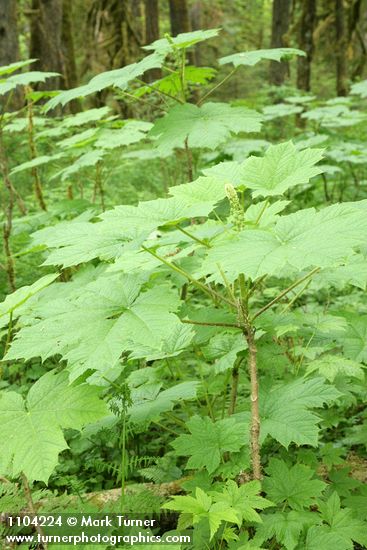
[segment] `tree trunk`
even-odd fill
[[[62,62],[64,69],[64,87],[68,89],[76,87],[78,82],[75,55],[72,20],[73,22],[72,4],[72,0],[63,0],[62,7],[62,33],[61,37],[62,53]]]
[[[158,40],[160,35],[159,28],[159,7],[158,0],[145,0],[145,44],[150,44],[156,40]],[[152,69],[145,74],[145,78],[148,82],[156,80],[161,77],[161,72],[159,68],[155,69]]]
[[[316,0],[303,0],[302,5],[302,12],[300,25],[299,42],[299,48],[306,51],[306,57],[298,56],[297,77],[297,88],[307,91],[310,91],[311,83],[311,66],[314,48],[313,34],[316,18]]]
[[[35,70],[56,72],[63,73],[63,68],[61,50],[62,22],[62,0],[32,0],[32,5],[30,49],[30,57],[37,59],[32,68]],[[61,77],[54,77],[56,78],[47,79],[45,84],[41,84],[43,89],[53,89],[61,87]]]
[[[336,90],[338,96],[347,96],[347,73],[346,54],[347,44],[344,21],[344,13],[343,0],[335,0],[335,32],[336,54]]]
[[[189,14],[186,0],[169,0],[170,23],[171,27],[171,32],[172,36],[176,36],[178,34],[188,32],[190,31]]]
[[[0,66],[8,65],[18,60],[19,52],[18,41],[17,18],[17,0],[1,0],[0,3]]]
[[[278,48],[287,46],[286,34],[289,28],[291,0],[273,0],[272,21],[271,48]],[[278,63],[274,61],[270,63],[270,83],[276,85],[282,85],[289,74],[289,65],[286,61]]]
[[[159,11],[158,0],[145,0],[145,43],[149,44],[160,38],[159,37]]]

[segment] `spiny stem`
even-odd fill
[[[311,277],[320,270],[319,266],[318,268],[315,268],[303,277],[294,282],[294,283],[287,288],[278,295],[270,302],[267,304],[262,308],[255,313],[252,319],[252,321],[254,320],[260,315],[266,311],[279,301],[287,294],[296,287],[310,277]]]
[[[244,333],[248,346],[248,366],[250,378],[251,392],[251,421],[250,436],[251,458],[253,474],[253,478],[260,481],[262,477],[260,447],[260,424],[259,401],[259,391],[257,367],[257,350],[255,340],[255,332],[254,328],[248,325]]]

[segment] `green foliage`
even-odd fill
[[[262,117],[256,111],[241,107],[232,107],[226,104],[209,102],[199,107],[192,104],[187,104],[175,106],[162,119],[158,119],[149,134],[153,138],[157,138],[156,143],[158,148],[164,150],[178,147],[183,149],[186,142],[189,147],[202,147],[213,149],[228,139],[231,135],[241,132],[256,132],[260,130]]]
[[[46,483],[55,494],[70,493],[80,498],[79,509],[88,505],[81,493],[125,487],[123,499],[105,507],[132,514],[169,510],[180,513],[177,531],[189,529],[194,538],[193,548],[241,550],[366,547],[366,491],[359,479],[365,479],[365,365],[367,361],[366,160],[363,102],[364,82],[352,86],[352,96],[326,100],[285,87],[256,90],[256,96],[225,103],[224,87],[240,65],[254,66],[262,60],[281,61],[304,53],[293,48],[251,51],[221,57],[218,67],[196,67],[190,49],[199,44],[202,58],[212,49],[203,42],[218,36],[218,28],[162,38],[145,48],[149,55],[133,64],[100,74],[78,88],[56,92],[29,92],[28,84],[42,82],[54,73],[18,72],[32,61],[1,67],[3,91],[22,85],[31,106],[1,116],[0,145],[5,228],[0,277],[18,288],[0,303],[0,336],[4,354],[1,367],[0,396],[0,476],[10,481],[0,488],[0,502],[18,509],[25,506],[17,481],[23,472],[31,482],[35,501],[43,498],[38,489]],[[60,116],[62,106],[84,106],[84,97],[92,108]],[[176,514],[163,517],[176,530]],[[235,65],[221,77],[221,65]],[[151,69],[159,69],[159,80],[151,79]],[[40,210],[39,192],[43,192],[45,209]],[[57,107],[53,117],[44,114]]]
[[[274,48],[272,49],[257,50],[238,53],[221,58],[218,62],[222,65],[232,63],[235,67],[243,65],[248,66],[253,66],[262,60],[271,60],[280,62],[281,60],[289,58],[293,56],[303,56],[306,54],[301,50],[293,48]]]
[[[209,473],[213,473],[218,467],[225,451],[238,452],[245,443],[244,435],[246,431],[246,426],[238,422],[233,418],[224,419],[214,423],[207,417],[194,416],[187,422],[187,426],[190,431],[190,435],[180,435],[172,444],[177,455],[182,456],[190,456],[186,468],[206,468]],[[205,445],[203,447],[203,441],[205,441]]]
[[[316,498],[320,495],[326,486],[324,482],[313,478],[314,472],[309,468],[300,464],[296,464],[290,468],[281,460],[271,458],[267,470],[269,477],[264,479],[264,488],[269,498],[278,504],[285,504],[295,510],[301,510],[308,507],[314,503]]]
[[[88,385],[69,386],[67,372],[56,374],[51,371],[38,380],[32,387],[24,401],[20,394],[13,392],[4,392],[0,393],[1,445],[2,460],[5,465],[11,463],[11,470],[14,475],[24,472],[30,480],[40,480],[47,482],[58,461],[58,454],[67,447],[61,428],[69,428],[80,429],[86,424],[94,421],[106,415],[107,411],[105,404],[99,398],[99,390]]]

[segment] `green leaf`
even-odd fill
[[[294,510],[301,510],[310,506],[314,503],[316,498],[321,495],[327,484],[317,479],[313,479],[314,471],[310,468],[301,464],[297,464],[289,468],[286,463],[279,459],[271,458],[267,469],[266,470],[268,476],[264,479],[263,484],[264,489],[268,497],[277,504],[286,504]]]
[[[330,550],[330,548],[334,548],[340,550],[353,550],[353,545],[342,540],[337,533],[332,533],[325,525],[320,525],[311,527],[308,531],[305,546],[305,550]]]
[[[263,521],[262,520],[256,509],[261,510],[273,506],[273,503],[259,495],[261,491],[261,484],[258,480],[251,481],[239,486],[232,480],[228,480],[222,492],[210,492],[215,502],[221,502],[225,503],[237,511],[240,518],[244,521],[260,523]]]
[[[150,51],[152,50],[165,55],[170,52],[174,51],[176,49],[185,49],[191,47],[196,44],[209,39],[215,37],[220,33],[220,28],[216,29],[198,30],[191,32],[181,33],[174,37],[169,39],[165,38],[157,40],[150,44],[143,47],[143,49]]]
[[[293,510],[289,512],[277,512],[272,514],[262,515],[263,523],[258,528],[256,533],[255,540],[262,542],[271,539],[275,537],[278,542],[284,545],[287,550],[295,550],[302,538],[302,534],[306,527],[317,522],[318,518],[313,514],[309,512]]]
[[[108,105],[103,107],[89,109],[85,111],[79,112],[70,116],[67,116],[62,120],[61,125],[62,127],[69,128],[77,127],[104,119],[111,111],[111,109]]]
[[[319,359],[312,362],[307,366],[306,373],[308,374],[316,372],[320,373],[324,377],[331,382],[339,375],[351,378],[356,378],[360,380],[364,380],[364,373],[365,365],[336,355],[324,355]]]
[[[236,510],[225,502],[220,502],[212,503],[212,498],[204,492],[201,488],[197,487],[195,498],[191,496],[174,496],[170,502],[163,504],[163,508],[179,511],[192,517],[192,521],[189,523],[194,525],[203,519],[203,518],[208,520],[210,528],[210,538],[212,538],[218,530],[222,521],[239,524],[239,518]]]
[[[233,107],[224,103],[212,103],[208,102],[200,107],[193,104],[176,105],[164,117],[157,120],[149,134],[150,137],[155,138],[158,149],[163,150],[178,148],[184,148],[186,139],[189,147],[197,147],[214,149],[221,143],[227,140],[231,135],[241,132],[256,132],[260,130],[262,117],[256,111],[241,107]]]
[[[63,106],[75,99],[81,98],[100,91],[109,87],[115,87],[124,91],[130,82],[152,68],[158,68],[162,65],[163,55],[156,52],[135,63],[131,64],[119,69],[104,72],[92,78],[88,84],[76,88],[61,92],[46,103],[45,108],[46,113],[60,105]]]
[[[253,66],[262,60],[271,60],[280,62],[281,60],[289,58],[295,55],[300,56],[305,56],[306,54],[301,50],[293,48],[275,48],[273,49],[262,49],[238,53],[223,57],[219,59],[219,64],[222,65],[232,63],[235,67],[243,65],[248,66]]]
[[[234,363],[237,358],[238,354],[248,347],[242,334],[235,334],[219,333],[212,338],[207,346],[203,350],[204,356],[209,360],[214,361],[214,369],[216,373],[223,372],[233,367]]]
[[[33,83],[44,82],[48,78],[59,76],[59,73],[49,72],[31,71],[26,73],[18,74],[9,77],[5,80],[0,80],[0,96],[5,94],[14,89],[19,85],[26,86]]]
[[[112,149],[123,146],[126,146],[140,141],[146,137],[146,133],[152,128],[152,124],[144,121],[129,121],[121,129],[110,129],[102,130],[98,138],[94,143],[94,147],[105,149]]]
[[[28,59],[30,60],[21,61],[9,64],[5,66],[1,66],[0,69],[0,76],[7,74],[10,74],[16,71],[37,61],[36,59]]]
[[[260,157],[250,156],[242,165],[242,174],[241,183],[254,191],[254,196],[271,196],[284,194],[290,188],[297,185],[308,183],[309,179],[321,173],[323,168],[314,165],[321,160],[323,150],[319,149],[307,149],[300,151],[290,141],[276,145],[271,145],[266,151],[264,157]]]
[[[359,95],[363,98],[367,98],[367,80],[363,80],[363,81],[356,83],[355,83],[351,86],[350,93],[352,94]]]
[[[15,174],[35,167],[42,166],[48,163],[61,158],[64,156],[64,153],[57,153],[53,155],[45,155],[37,157],[29,161],[19,164],[11,170],[10,175],[14,175]]]
[[[340,537],[339,538],[341,542],[346,545],[345,548],[353,548],[353,541],[363,546],[367,546],[367,523],[356,518],[351,510],[347,508],[341,508],[339,495],[335,491],[325,504],[321,503],[319,505],[323,519],[329,526],[329,531],[331,535]]]
[[[343,316],[347,319],[348,327],[346,334],[342,339],[343,350],[346,357],[350,359],[358,362],[362,361],[367,362],[367,316],[359,313],[343,313]]]
[[[290,267],[300,270],[315,266],[322,267],[334,266],[344,263],[346,258],[352,253],[354,248],[364,243],[367,235],[367,217],[364,209],[367,203],[363,200],[359,203],[336,204],[318,211],[313,209],[301,210],[293,214],[280,217],[273,230],[245,230],[237,234],[230,235],[226,238],[221,237],[218,243],[209,250],[206,259],[200,271],[204,273],[215,273],[219,281],[218,262],[229,280],[233,281],[242,273],[254,280],[264,275],[278,275],[286,268]]]
[[[139,393],[135,392],[134,395],[135,396],[133,404],[128,411],[131,421],[135,423],[149,423],[159,417],[164,412],[170,411],[174,408],[175,402],[185,399],[191,399],[195,398],[197,389],[199,382],[192,381],[190,382],[183,382],[159,393],[151,399],[142,397],[139,401]]]
[[[161,285],[140,293],[143,280],[140,276],[123,274],[104,274],[99,270],[97,280],[85,280],[83,273],[73,282],[65,284],[59,283],[50,288],[21,322],[23,326],[16,336],[6,357],[9,359],[22,358],[26,360],[39,355],[44,360],[59,353],[68,362],[72,380],[89,370],[105,371],[116,365],[122,353],[149,345],[149,351],[165,349],[161,355],[168,356],[171,350],[163,348],[167,338],[177,326],[182,326],[177,316],[171,313],[177,310],[180,304],[177,293],[165,284]],[[187,338],[176,346],[189,344],[191,338]],[[176,355],[178,350],[174,348],[171,355]],[[85,317],[85,308],[89,310]]]
[[[14,316],[14,312],[29,300],[33,296],[52,283],[59,275],[58,273],[52,273],[42,277],[37,281],[31,285],[22,287],[7,296],[4,301],[0,304],[0,327],[8,324],[10,314],[13,314],[13,319],[21,313],[17,312]]]
[[[317,447],[318,437],[318,425],[320,418],[307,409],[315,407],[322,407],[324,403],[331,402],[341,395],[334,387],[325,384],[323,378],[315,378],[307,380],[299,379],[283,385],[265,390],[260,394],[260,412],[262,420],[261,427],[261,439],[264,440],[268,434],[287,448],[291,442],[301,445],[307,444]]]
[[[186,468],[205,468],[212,474],[219,465],[224,452],[228,451],[235,452],[240,450],[246,442],[246,436],[244,426],[240,424],[233,418],[227,418],[213,423],[209,417],[204,417],[194,416],[186,423],[191,435],[180,435],[172,444],[177,455],[182,456],[190,456]]]
[[[67,447],[61,428],[81,429],[85,425],[107,415],[107,407],[98,397],[99,389],[86,385],[69,386],[68,374],[64,372],[57,374],[50,372],[42,377],[31,387],[25,402],[19,393],[11,392],[0,392],[0,450],[13,457],[13,472],[14,476],[23,471],[30,481],[39,480],[47,483],[48,479],[58,462],[58,454]]]

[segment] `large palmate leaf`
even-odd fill
[[[326,503],[320,502],[319,505],[322,517],[325,523],[323,525],[312,527],[308,532],[306,543],[306,548],[310,550],[330,550],[330,543],[336,548],[346,550],[353,550],[354,547],[353,540],[364,548],[367,544],[367,523],[362,521],[355,516],[352,510],[345,508],[341,508],[339,495],[335,491],[329,498]]]
[[[266,469],[268,476],[264,480],[264,489],[269,498],[278,504],[286,504],[293,509],[298,510],[306,509],[315,502],[316,498],[321,495],[322,491],[326,488],[326,483],[314,478],[314,471],[310,468],[301,464],[297,464],[289,468],[286,463],[279,459],[271,458],[268,468]]]
[[[140,293],[143,278],[135,275],[117,274],[105,274],[97,272],[97,280],[85,281],[83,275],[72,283],[55,285],[47,290],[22,321],[24,325],[17,335],[6,357],[10,359],[18,358],[29,359],[38,355],[44,360],[59,353],[69,364],[72,380],[87,370],[105,371],[114,366],[123,352],[148,348],[148,352],[164,357],[176,355],[189,344],[193,335],[190,328],[180,340],[180,332],[174,341],[177,331],[182,325],[178,318],[172,312],[177,310],[180,304],[177,294],[164,284]]]
[[[169,502],[164,504],[163,508],[182,512],[185,516],[184,522],[185,526],[194,525],[204,519],[208,520],[210,529],[210,538],[212,538],[219,528],[222,521],[240,524],[238,512],[225,501],[213,503],[212,497],[207,494],[198,486],[195,492],[195,497],[187,495],[185,496],[174,496]]]
[[[271,539],[275,537],[279,543],[283,543],[286,550],[295,550],[301,538],[301,534],[308,527],[317,523],[318,519],[314,514],[308,511],[299,511],[293,510],[289,512],[278,512],[270,514],[262,514],[263,523],[258,528],[256,533],[255,540],[261,542]]]
[[[106,415],[108,411],[106,405],[98,397],[99,389],[87,385],[69,386],[67,372],[57,374],[49,372],[34,383],[25,401],[20,394],[13,392],[0,392],[0,452],[12,461],[12,468],[14,475],[24,472],[30,481],[37,480],[47,482],[58,461],[58,454],[67,447],[61,428],[80,429],[86,424],[94,421]]]
[[[260,394],[261,436],[262,441],[269,435],[287,448],[291,442],[301,445],[307,445],[316,446],[318,441],[319,424],[319,417],[308,409],[319,407],[336,399],[342,394],[332,386],[326,385],[323,378],[315,378],[308,380],[298,379],[293,382],[273,388],[263,390]]]
[[[107,212],[100,216],[102,221],[95,223],[85,222],[83,218],[68,222],[63,222],[55,226],[42,229],[33,234],[33,245],[45,245],[52,250],[44,265],[61,265],[65,267],[82,263],[95,258],[100,258],[104,260],[119,257],[129,251],[139,249],[143,241],[149,236],[151,232],[159,227],[174,225],[183,220],[207,216],[213,209],[218,200],[215,194],[195,193],[188,192],[186,195],[177,193],[177,197],[142,202],[137,206],[124,205]]]
[[[261,491],[261,486],[260,481],[254,480],[246,483],[238,487],[237,483],[232,480],[228,480],[222,493],[216,492],[212,492],[215,502],[224,502],[236,510],[243,521],[247,521],[261,523],[262,519],[256,510],[261,510],[273,506],[273,503],[259,495]]]
[[[262,230],[245,230],[237,235],[219,238],[217,246],[209,250],[201,271],[203,273],[217,273],[219,264],[230,280],[235,280],[241,272],[253,279],[269,274],[275,275],[280,273],[282,269],[291,267],[301,270],[311,266],[324,267],[329,267],[344,263],[345,259],[353,252],[354,247],[361,245],[366,241],[367,231],[366,200],[359,203],[350,203],[338,204],[325,208],[318,212],[313,209],[301,210],[296,213],[281,217],[273,229],[268,231]]]
[[[114,87],[123,90],[128,86],[129,82],[140,76],[148,70],[161,67],[164,56],[157,52],[152,53],[140,61],[126,66],[122,68],[104,72],[92,78],[88,84],[62,92],[46,103],[45,110],[48,111],[60,105],[63,106],[75,99],[81,98],[100,91],[109,87]]]
[[[264,157],[259,157],[251,156],[243,162],[241,173],[242,174],[241,183],[254,191],[254,196],[269,196],[282,194],[291,187],[301,184],[307,183],[309,179],[321,173],[323,170],[321,166],[315,166],[322,158],[322,149],[308,149],[300,151],[294,146],[292,142],[286,142],[276,145],[271,145],[266,151]]]
[[[186,139],[189,147],[200,147],[213,149],[232,135],[241,132],[256,132],[260,130],[262,117],[256,111],[243,107],[233,107],[224,103],[213,103],[209,102],[199,107],[193,104],[176,105],[162,118],[157,120],[149,134],[153,138],[157,138],[156,142],[158,149],[184,148]]]
[[[177,455],[190,457],[187,463],[187,468],[206,468],[209,473],[213,473],[220,463],[221,458],[226,451],[230,451],[235,452],[240,450],[246,442],[246,426],[239,423],[233,418],[229,418],[218,421],[214,423],[207,417],[194,416],[187,422],[187,426],[190,431],[190,435],[185,434],[178,437],[172,444]]]
[[[253,66],[262,60],[270,60],[279,62],[284,59],[289,58],[296,55],[301,56],[307,55],[301,50],[293,48],[275,48],[273,49],[262,49],[238,53],[223,57],[218,60],[221,65],[232,63],[235,67],[243,65],[248,66]]]

